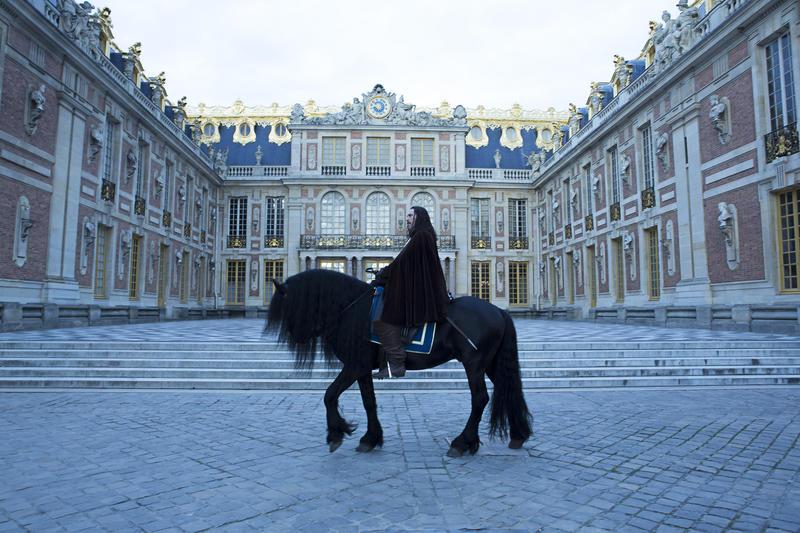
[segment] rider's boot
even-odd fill
[[[374,321],[373,328],[379,339],[386,355],[386,362],[377,373],[373,374],[373,379],[397,378],[405,376],[406,371],[405,364],[406,354],[401,336],[402,327],[390,324],[380,321]]]

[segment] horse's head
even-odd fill
[[[321,333],[321,325],[313,318],[316,314],[313,310],[314,299],[309,293],[309,284],[293,276],[283,283],[273,280],[275,290],[270,303],[266,331],[277,333],[280,341],[285,342],[293,349],[303,351],[315,349],[317,338]]]
[[[270,303],[266,328],[267,331],[278,332],[281,326],[283,318],[287,292],[287,288],[285,283],[281,283],[274,279],[272,281],[274,285],[275,289]]]

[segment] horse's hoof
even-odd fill
[[[334,441],[329,443],[329,452],[332,453],[336,451],[342,444],[342,441]]]
[[[523,442],[522,440],[518,439],[511,439],[508,446],[511,449],[518,449],[522,448]]]
[[[360,453],[365,453],[370,452],[376,447],[373,445],[371,445],[361,442],[356,449],[356,451]]]
[[[462,457],[465,453],[463,451],[459,449],[454,447],[450,447],[446,455],[449,457],[454,458]]]

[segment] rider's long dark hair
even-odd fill
[[[431,233],[436,240],[436,233],[431,221],[428,211],[424,208],[419,206],[412,206],[411,209],[416,213],[416,219],[414,224],[409,233],[409,237],[413,237],[418,231],[426,231]]]

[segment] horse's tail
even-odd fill
[[[518,354],[516,330],[511,316],[506,311],[501,311],[505,322],[503,338],[499,348],[494,357],[491,367],[491,375],[494,386],[491,402],[490,435],[505,438],[510,434],[512,446],[516,443],[520,445],[532,435],[532,417],[528,410],[523,392]]]

